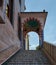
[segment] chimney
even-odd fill
[[[45,9],[42,11],[45,12]]]

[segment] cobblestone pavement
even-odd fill
[[[44,53],[40,50],[37,51],[33,50],[25,51],[27,50],[21,50],[19,51],[6,62],[2,65],[51,65],[50,61],[48,60]]]

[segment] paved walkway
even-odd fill
[[[5,63],[2,65],[51,65],[49,61],[45,55],[41,50],[36,51],[30,50],[32,51],[21,50],[18,52]]]

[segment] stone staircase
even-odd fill
[[[19,51],[7,61],[2,65],[51,65],[50,61],[48,60],[44,53],[40,50],[37,51],[33,50],[25,51],[27,50],[21,50]]]

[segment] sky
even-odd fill
[[[47,19],[46,20],[45,28],[44,28],[44,39],[46,41],[56,45],[56,0],[25,0],[26,9],[25,12],[42,12],[45,9],[46,12],[48,12]],[[31,41],[30,42],[31,45],[33,45],[32,47],[34,48],[36,45],[38,40],[37,38],[38,35],[36,35],[36,33],[30,32],[30,33],[28,33],[30,35],[30,38],[29,38]],[[35,39],[35,44],[32,42],[33,40],[32,39],[33,37],[31,38],[31,36],[33,36],[34,35],[35,38],[34,39]],[[34,45],[33,44],[34,44]]]

